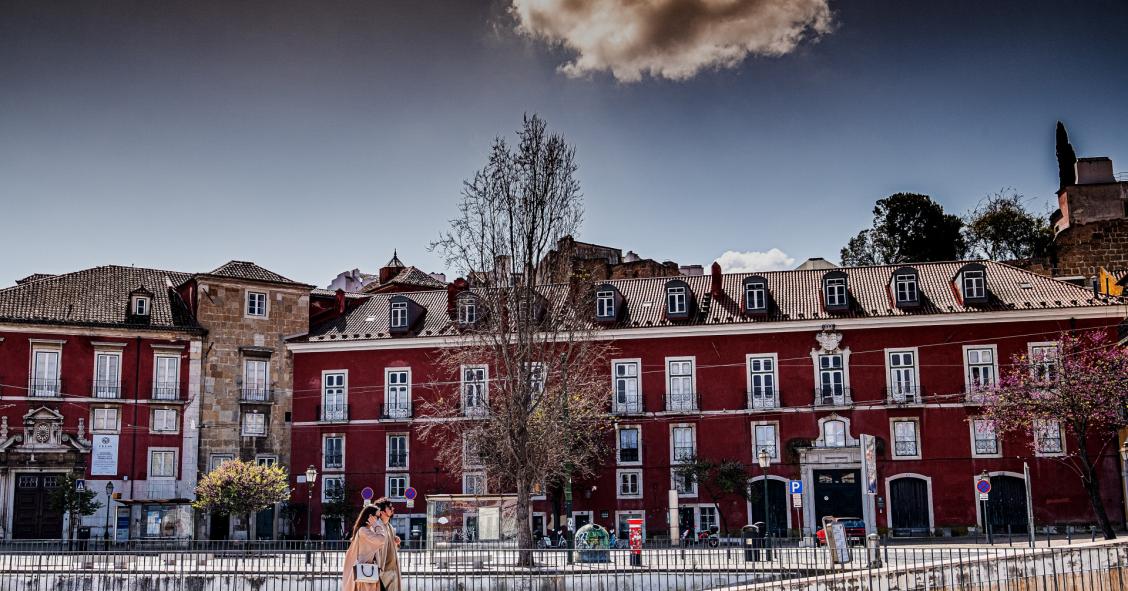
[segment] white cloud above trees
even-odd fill
[[[717,260],[724,273],[741,273],[792,269],[796,260],[777,248],[773,248],[765,252],[755,251],[744,252],[729,250],[723,253]]]
[[[620,82],[637,82],[645,76],[678,80],[691,78],[704,69],[733,68],[750,55],[780,56],[790,53],[804,41],[816,39],[832,30],[833,16],[826,0],[512,0],[510,11],[517,21],[517,30],[528,37],[566,48],[574,54],[573,59],[561,65],[560,70],[570,76],[577,77],[599,72],[609,72]]]

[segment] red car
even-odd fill
[[[860,543],[865,539],[866,533],[866,529],[865,522],[859,518],[839,518],[838,521],[843,524],[846,534],[849,543]],[[826,533],[824,529],[819,529],[816,534],[818,545],[826,545]]]

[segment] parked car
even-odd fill
[[[839,518],[838,521],[843,524],[846,534],[848,543],[858,544],[863,543],[866,535],[866,526],[864,520],[857,518],[847,517],[849,518]],[[819,529],[816,534],[817,539],[817,543],[821,546],[826,544],[826,533],[824,529]]]

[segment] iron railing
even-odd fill
[[[851,389],[847,387],[823,386],[814,388],[814,406],[848,406],[853,404],[851,393]]]
[[[407,468],[408,464],[408,452],[389,452],[387,455],[387,460],[388,468]]]
[[[695,412],[699,410],[699,397],[697,392],[690,393],[667,393],[665,396],[665,410],[673,412]]]
[[[178,381],[157,381],[153,383],[152,398],[154,400],[175,401],[180,399],[180,385]]]
[[[318,405],[318,413],[319,421],[324,422],[346,422],[350,420],[349,406],[346,404],[330,404],[328,405]]]
[[[780,393],[775,388],[763,388],[747,392],[747,408],[752,410],[769,409],[774,409],[779,408],[779,399]]]
[[[30,379],[27,395],[30,397],[57,397],[61,396],[62,386],[62,381],[59,379]]]
[[[119,380],[95,380],[93,384],[92,393],[94,398],[101,399],[120,399],[122,396],[122,389]]]
[[[240,402],[255,403],[273,403],[273,391],[269,387],[261,386],[253,386],[251,387],[244,387],[240,389]]]
[[[918,404],[922,402],[923,396],[923,391],[918,387],[913,387],[898,386],[885,389],[885,399],[888,404],[896,404],[900,405],[909,404]]]
[[[641,396],[627,397],[621,400],[617,396],[612,399],[612,414],[621,415],[629,415],[642,414],[644,411],[644,404]]]
[[[382,420],[406,420],[412,418],[412,410],[409,404],[405,403],[401,404],[389,404],[385,403],[379,405],[379,415]]]

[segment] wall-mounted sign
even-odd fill
[[[90,472],[92,476],[113,476],[118,474],[118,434],[94,434],[91,455],[91,468]]]

